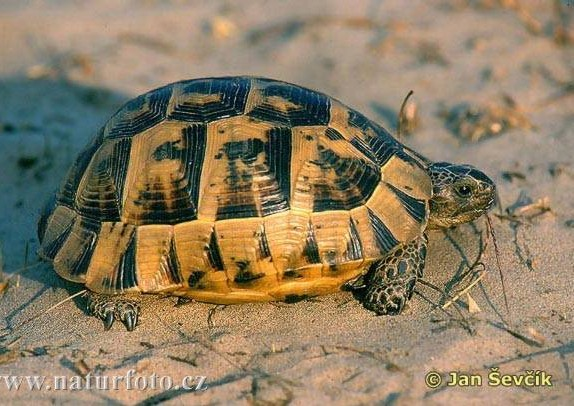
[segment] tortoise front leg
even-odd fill
[[[92,291],[88,292],[87,310],[89,314],[97,317],[104,321],[105,330],[109,330],[116,319],[120,319],[126,327],[128,331],[133,331],[137,325],[140,308],[138,296],[134,295],[113,295],[99,294]]]
[[[379,315],[396,315],[402,311],[406,303],[412,296],[417,279],[422,277],[425,262],[428,240],[425,234],[409,243],[399,245],[386,257],[372,264],[365,278],[365,286],[366,292],[363,299],[363,303],[366,308],[373,311]]]

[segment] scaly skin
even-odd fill
[[[363,301],[365,308],[373,311],[379,315],[395,315],[401,312],[407,302],[412,296],[417,279],[422,278],[428,241],[426,235],[422,237],[409,243],[400,245],[383,259],[374,263],[367,275],[366,282],[366,291]]]

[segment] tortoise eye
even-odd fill
[[[456,187],[456,193],[460,196],[465,198],[470,196],[472,192],[472,187],[466,184],[462,185],[460,185]]]

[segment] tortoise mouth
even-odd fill
[[[482,212],[484,213],[490,210],[494,205],[496,201],[496,195],[493,189],[489,189],[477,195],[472,201],[467,204],[465,208],[462,212]]]
[[[495,197],[491,197],[487,202],[485,206],[485,211],[489,211],[491,209],[495,206],[496,201]]]
[[[485,212],[489,211],[495,204],[497,200],[497,192],[495,184],[488,178],[484,174],[482,175],[490,181],[486,182],[481,182],[478,192],[470,205],[477,209],[482,210]]]
[[[488,192],[483,195],[479,197],[479,201],[478,206],[479,206],[483,207],[485,212],[488,211],[493,208],[496,202],[496,196],[493,192]]]
[[[459,221],[463,223],[472,221],[480,217],[488,212],[494,205],[496,201],[495,196],[490,190],[489,192],[485,192],[477,196],[473,201],[461,208],[456,215],[459,219]]]

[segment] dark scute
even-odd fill
[[[405,152],[405,149],[402,149],[396,153],[397,157],[406,162],[408,162],[419,167],[420,168],[426,171],[427,171],[427,169],[421,162]]]
[[[193,219],[197,218],[197,211],[198,205],[201,174],[205,157],[205,152],[207,140],[207,130],[206,126],[200,125],[194,125],[184,129],[184,136],[187,141],[188,148],[186,150],[188,156],[184,156],[187,154],[182,154],[182,163],[187,165],[189,168],[189,173],[187,176],[189,188],[190,206],[194,211]]]
[[[72,220],[67,226],[63,232],[58,237],[48,244],[45,244],[43,248],[43,254],[48,258],[53,260],[65,242],[68,238],[71,232],[74,223]]]
[[[378,158],[374,153],[367,142],[358,137],[355,137],[351,139],[350,143],[359,151],[365,156],[369,159],[369,161],[373,163],[378,165],[379,158],[378,160]]]
[[[127,174],[132,141],[131,137],[107,142],[112,145],[112,149],[101,149],[95,153],[95,162],[86,169],[84,188],[78,190],[74,207],[82,216],[101,221],[120,221],[120,214],[123,188]]]
[[[235,263],[238,268],[240,272],[248,270],[250,266],[250,261],[246,260],[238,260],[240,261],[236,261]]]
[[[328,127],[325,133],[327,137],[331,140],[343,140],[345,139],[342,134],[335,129],[330,127]]]
[[[245,260],[236,261],[236,265],[238,268],[238,272],[235,276],[234,281],[236,283],[248,283],[261,278],[266,275],[263,273],[257,273],[257,274],[252,271],[250,266],[250,262]]]
[[[242,271],[237,273],[234,279],[234,282],[243,284],[244,283],[248,283],[264,277],[265,275],[264,273],[260,273],[256,274],[251,271],[247,270],[246,271]]]
[[[121,258],[119,265],[118,274],[116,275],[115,288],[116,291],[121,292],[127,289],[137,286],[137,279],[135,262],[136,252],[136,242],[135,233],[133,233],[130,241],[124,253]]]
[[[114,145],[112,157],[115,161],[111,166],[113,180],[116,188],[117,198],[117,205],[119,209],[122,201],[122,195],[127,175],[130,162],[132,139],[122,139]]]
[[[167,260],[168,267],[170,280],[175,284],[179,284],[183,282],[183,277],[181,274],[181,270],[179,262],[176,251],[175,240],[176,239],[172,239],[170,245],[170,249]]]
[[[155,192],[141,191],[135,204],[146,207],[142,211],[138,219],[141,224],[174,224],[178,222],[169,217],[176,215],[178,216],[185,213],[174,213],[168,209],[166,202],[166,195],[162,192]]]
[[[83,216],[102,221],[120,221],[120,206],[122,199],[122,193],[128,170],[132,138],[124,138],[115,142],[111,153],[99,161],[97,165],[90,167],[86,176],[89,176],[88,181],[84,190],[78,191],[80,194],[75,206],[79,213]],[[97,195],[94,195],[94,188],[95,188]]]
[[[349,224],[349,241],[347,245],[347,256],[349,260],[358,260],[363,258],[363,252],[362,243],[357,229],[355,223],[351,217]]]
[[[206,272],[199,270],[197,270],[192,272],[188,278],[188,286],[191,288],[199,288],[201,287],[200,283],[201,279],[205,276]]]
[[[306,240],[305,246],[303,251],[303,255],[308,259],[309,263],[321,263],[321,258],[320,258],[318,246],[315,234],[314,235],[313,225],[309,224]]]
[[[250,138],[245,140],[228,142],[223,145],[223,150],[227,157],[231,161],[241,159],[244,164],[250,164],[254,162],[259,154],[263,151],[265,146],[262,140],[258,138]]]
[[[73,208],[78,186],[93,156],[102,144],[104,139],[103,134],[103,127],[98,133],[96,137],[93,138],[83,151],[79,153],[73,165],[69,170],[63,183],[57,195],[57,202],[69,208]]]
[[[365,135],[365,139],[353,138],[350,142],[365,155],[378,165],[382,166],[394,155],[399,151],[402,151],[403,146],[385,129],[354,110],[350,110],[348,124],[361,130]]]
[[[264,228],[262,228],[261,232],[258,233],[259,251],[261,259],[262,258],[266,258],[271,257],[271,253],[270,251],[269,244],[266,233]]]
[[[206,247],[208,259],[212,268],[222,271],[224,270],[224,266],[219,247],[216,235],[214,231],[212,231],[209,244]]]
[[[216,220],[221,220],[237,218],[243,218],[258,217],[258,212],[257,207],[254,201],[253,203],[237,204],[231,204],[224,206],[219,206],[217,210],[216,216]]]
[[[75,264],[70,264],[70,274],[75,277],[85,274],[91,261],[101,227],[101,223],[97,221],[92,221],[86,218],[81,218],[80,223],[81,228],[92,232],[87,234],[83,237],[90,240],[84,249],[84,250],[78,258]]]
[[[298,126],[326,125],[330,119],[330,99],[325,95],[305,88],[282,82],[273,81],[265,79],[258,79],[258,81],[267,86],[262,89],[263,101],[247,114],[253,117],[264,121],[273,122],[291,127]],[[276,108],[272,103],[267,102],[267,98],[276,97],[281,98],[297,106],[284,111]]]
[[[139,192],[138,197],[133,203],[140,206],[141,210],[138,214],[138,224],[175,224],[196,219],[199,196],[200,181],[203,163],[205,158],[205,151],[207,139],[207,129],[205,124],[193,124],[182,129],[182,140],[173,142],[167,142],[157,147],[152,156],[158,160],[171,159],[180,161],[180,167],[184,169],[183,177],[172,180],[169,188],[160,190],[152,180],[144,189]],[[166,201],[170,201],[172,205],[168,207]]]
[[[373,230],[375,234],[375,238],[377,245],[381,252],[385,254],[389,252],[398,245],[398,241],[393,235],[380,218],[375,215],[375,213],[368,209],[368,213],[369,217]]]
[[[216,218],[218,220],[236,218],[258,217],[259,213],[257,205],[255,201],[255,195],[251,192],[253,185],[253,177],[257,169],[260,165],[255,165],[258,156],[265,152],[265,144],[260,138],[252,138],[242,141],[226,142],[220,151],[227,157],[227,174],[225,181],[229,193],[226,194],[227,198],[220,201],[217,209]]]
[[[405,208],[407,212],[413,219],[419,223],[422,222],[426,215],[426,204],[424,200],[420,200],[410,196],[394,186],[388,183],[388,185],[391,189],[397,196]]]
[[[315,212],[334,210],[349,210],[364,204],[372,194],[380,181],[380,173],[378,168],[361,159],[355,158],[347,158],[341,157],[330,149],[320,149],[320,160],[312,162],[325,170],[334,170],[336,177],[333,181],[329,182],[319,178],[314,184],[312,189],[314,197],[313,208]]]
[[[261,214],[265,216],[285,211],[289,209],[290,188],[290,176],[292,145],[292,137],[290,128],[272,128],[268,133],[269,141],[265,144],[266,162],[270,176],[273,176],[278,186],[278,191],[272,190],[276,193],[261,194]]]
[[[368,133],[371,129],[377,137],[387,142],[396,144],[401,145],[388,131],[376,123],[372,121],[360,113],[354,110],[349,110],[349,115],[348,124],[357,128],[361,129],[364,133]]]
[[[249,78],[233,77],[203,79],[180,82],[183,86],[183,93],[209,95],[217,94],[221,96],[218,101],[214,101],[203,104],[196,104],[188,102],[184,102],[174,106],[173,110],[170,114],[170,118],[186,121],[208,122],[224,118],[240,115],[244,113],[247,97],[250,87],[250,82]]]
[[[166,117],[166,111],[172,92],[172,85],[167,85],[139,96],[127,102],[113,117],[117,120],[114,126],[110,128],[106,136],[108,138],[131,137],[157,124]]]
[[[183,151],[179,144],[181,143],[179,140],[177,141],[168,141],[164,143],[157,147],[152,156],[156,161],[159,161],[175,159],[181,159],[182,153]]]

